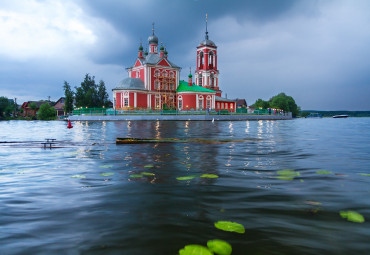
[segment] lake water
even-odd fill
[[[0,141],[23,143],[0,143],[0,254],[87,254],[172,255],[188,244],[206,245],[208,240],[221,239],[231,243],[234,254],[370,254],[370,118],[354,118],[340,119],[324,118],[320,119],[298,119],[287,121],[261,121],[211,122],[171,121],[73,122],[74,128],[67,130],[65,122],[17,121],[0,121]],[[171,143],[115,145],[116,137],[166,138],[180,138],[231,139],[239,142],[221,143]],[[219,230],[213,224],[218,221],[230,221],[242,224],[245,228],[244,234]],[[340,211],[356,211],[365,217],[365,223],[352,222],[340,216]],[[58,148],[43,149],[41,143],[46,138],[56,138]],[[219,178],[203,178],[202,174],[216,174]],[[187,176],[195,177],[188,180],[176,179]]]

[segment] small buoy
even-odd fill
[[[72,124],[71,126],[71,121],[69,120],[67,128],[73,128]]]

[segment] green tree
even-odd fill
[[[41,105],[39,111],[37,112],[37,116],[39,120],[52,120],[56,119],[56,109],[55,111],[54,107],[50,106],[49,103],[45,103]]]
[[[259,108],[266,109],[270,108],[270,103],[267,101],[261,100],[263,99],[258,99],[252,106],[256,108]]]
[[[109,96],[106,90],[105,84],[103,80],[100,80],[98,87],[97,95],[98,97],[98,107],[103,107],[103,106],[107,107],[109,104],[109,99],[108,101]]]
[[[37,104],[35,102],[31,102],[29,106],[31,108],[29,109],[36,110],[37,110]]]
[[[291,96],[287,96],[285,93],[281,93],[273,97],[269,100],[270,104],[270,107],[280,109],[286,112],[292,112],[292,116],[295,117],[297,116],[300,110],[295,101]]]
[[[2,96],[1,98],[0,96],[0,117],[4,117],[5,112],[6,110],[9,106],[9,102],[8,98]]]
[[[88,74],[86,74],[85,77],[84,81],[82,82],[80,87],[75,87],[76,91],[75,95],[76,105],[78,107],[90,107],[88,108],[95,107],[99,107],[98,104],[98,96],[97,85],[95,82],[95,78],[93,75],[92,77]]]
[[[64,112],[67,113],[69,113],[73,111],[73,105],[74,93],[71,88],[69,84],[65,81],[64,82],[64,87],[63,85],[64,90],[65,98]]]

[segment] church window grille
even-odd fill
[[[154,89],[158,90],[160,87],[159,88],[160,84],[158,80],[155,80],[154,83]]]
[[[201,86],[202,86],[203,81],[202,83],[203,79],[202,75],[203,74],[199,73],[199,79],[198,77],[199,80],[198,85]]]
[[[161,102],[161,100],[160,95],[156,95],[155,98],[155,106],[156,108],[160,108]]]

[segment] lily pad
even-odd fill
[[[300,176],[300,173],[295,171],[291,169],[287,169],[283,170],[277,171],[277,175],[278,174],[281,176],[287,176],[291,177]]]
[[[321,171],[316,171],[317,174],[330,174],[333,172],[325,170],[319,170]]]
[[[146,168],[151,168],[155,166],[150,164],[148,165],[143,166]]]
[[[73,178],[82,178],[80,179],[85,178],[87,177],[84,175],[74,175],[70,177]]]
[[[365,222],[365,220],[363,216],[361,214],[354,211],[340,211],[340,215],[342,218],[346,218],[347,220],[352,222],[361,223]]]
[[[102,168],[111,168],[114,166],[112,165],[102,165],[98,167]]]
[[[204,174],[199,177],[203,178],[217,178],[220,176],[213,174]]]
[[[232,248],[230,244],[222,240],[221,240],[215,239],[217,240],[209,240],[207,243],[208,248],[213,252],[220,255],[230,255],[232,251]]]
[[[102,173],[99,175],[104,176],[110,176],[115,174],[110,172],[108,173]]]
[[[186,180],[190,180],[196,178],[196,176],[186,176],[182,177],[177,177],[176,179],[181,181]]]
[[[147,172],[143,172],[140,174],[148,176],[153,176],[156,174]]]
[[[215,223],[214,222],[215,227],[222,230],[226,231],[239,233],[241,234],[245,233],[245,229],[243,225],[240,224],[235,222],[225,221],[219,221]]]
[[[306,204],[315,206],[322,205],[322,203],[317,201],[310,200],[306,200],[304,203]]]
[[[279,176],[274,178],[277,178],[275,179],[284,180],[293,180],[294,178],[295,177],[287,176]]]
[[[141,174],[133,174],[128,177],[135,178],[140,178],[144,176]]]
[[[364,176],[370,176],[370,174],[363,173],[359,173],[359,175]]]
[[[179,251],[179,255],[213,255],[213,254],[207,247],[200,245],[186,245],[184,248]]]

